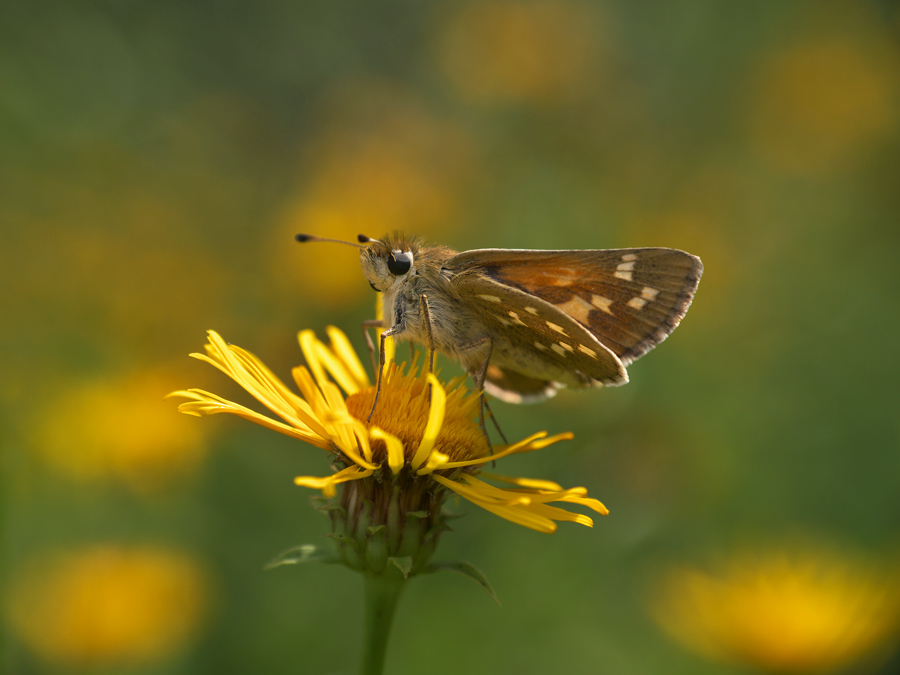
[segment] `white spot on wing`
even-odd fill
[[[536,308],[532,307],[526,307],[525,310],[531,314],[536,315],[538,314],[538,310]]]
[[[552,350],[560,355],[566,355],[566,351],[560,344],[556,343],[555,343],[550,346]]]
[[[542,351],[547,351],[548,347],[541,343],[536,341],[534,344],[536,348]]]
[[[596,294],[591,296],[591,305],[611,315],[613,314],[609,308],[613,301],[603,296],[597,295]]]
[[[570,345],[566,343],[560,342],[562,343],[559,343],[565,350],[569,352],[573,352],[574,348]]]
[[[551,329],[564,335],[566,335],[565,330],[560,326],[549,321],[546,321],[547,326]]]
[[[578,345],[578,350],[592,357],[596,358],[596,352],[593,350],[581,344]]]
[[[643,308],[647,304],[647,300],[641,297],[635,296],[629,300],[626,304],[634,309],[639,310]]]
[[[564,303],[555,304],[555,307],[582,324],[587,325],[589,314],[593,307],[588,302],[578,295],[575,295]]]
[[[617,270],[614,274],[614,277],[630,281],[632,280],[632,273],[635,263],[632,259],[628,261],[621,263],[617,266]],[[624,255],[622,259],[626,259]]]
[[[634,261],[638,258],[637,254],[629,253],[622,256],[622,260],[627,262]]]
[[[642,290],[641,297],[649,301],[653,301],[660,291],[656,289],[649,287],[645,286]]]
[[[484,300],[491,302],[499,303],[502,301],[501,300],[498,296],[481,294],[478,297]]]
[[[513,322],[517,324],[522,326],[526,326],[526,324],[520,320],[518,315],[517,313],[513,311],[508,312],[509,316],[513,319]]]

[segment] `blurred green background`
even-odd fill
[[[0,385],[3,482],[3,661],[9,673],[354,673],[361,632],[361,581],[345,568],[318,566],[262,571],[263,563],[292,544],[318,542],[329,526],[292,477],[328,472],[324,453],[236,419],[191,419],[161,397],[175,388],[202,387],[247,404],[249,398],[213,369],[188,358],[211,328],[261,357],[282,378],[301,360],[296,331],[338,324],[362,351],[360,321],[373,316],[373,296],[349,248],[294,244],[295,231],[347,239],[401,229],[456,248],[595,248],[669,245],[701,256],[706,270],[688,317],[668,341],[631,367],[628,387],[561,395],[537,407],[493,406],[508,436],[573,430],[576,440],[503,462],[498,471],[584,486],[612,510],[590,530],[565,523],[552,537],[531,532],[471,506],[441,543],[437,559],[467,559],[487,574],[504,605],[498,609],[473,583],[454,575],[416,579],[403,599],[387,661],[390,673],[729,673],[750,671],[703,657],[673,641],[653,619],[654,583],[672,564],[702,565],[739,547],[778,547],[808,540],[853,559],[896,567],[900,524],[900,300],[900,10],[895,2],[672,2],[656,1],[314,2],[271,0],[163,2],[13,2],[0,16]],[[858,672],[897,673],[900,662],[884,654]],[[104,617],[122,630],[110,638],[84,627]]]

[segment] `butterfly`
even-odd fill
[[[381,334],[381,355],[386,337],[410,341],[428,348],[432,364],[435,350],[459,362],[475,380],[478,388],[508,403],[532,403],[554,396],[561,387],[580,388],[623,385],[629,381],[626,367],[665,339],[678,325],[691,304],[703,270],[699,257],[671,248],[642,248],[578,250],[481,249],[459,252],[443,246],[427,246],[419,239],[395,232],[377,240],[359,234],[357,246],[364,275],[374,290],[383,293],[384,319],[366,323],[386,329]],[[297,235],[297,241],[333,241],[309,235]]]

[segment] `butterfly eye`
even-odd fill
[[[387,260],[387,265],[389,270],[393,275],[398,276],[405,274],[410,270],[412,262],[410,254],[398,251],[394,251]]]

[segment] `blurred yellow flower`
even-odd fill
[[[900,627],[900,576],[879,568],[870,561],[823,549],[795,548],[736,552],[713,572],[687,567],[673,569],[663,578],[650,607],[657,621],[672,637],[706,657],[755,666],[772,673],[812,673],[841,667],[898,638]]]
[[[438,46],[441,65],[461,95],[472,100],[487,103],[518,103],[547,104],[569,99],[588,84],[595,86],[599,77],[599,45],[603,42],[597,34],[596,16],[586,10],[584,5],[563,1],[538,0],[530,2],[508,1],[470,3],[451,20]]]
[[[201,569],[191,557],[177,551],[148,546],[131,548],[111,544],[59,554],[52,558],[31,562],[14,580],[8,596],[7,613],[12,628],[26,646],[47,661],[83,668],[116,664],[138,664],[164,659],[181,649],[197,631],[207,603],[207,582]]]
[[[369,290],[361,281],[356,257],[328,250],[299,252],[292,243],[294,234],[301,232],[354,241],[357,234],[389,231],[395,229],[423,233],[439,231],[441,227],[449,227],[457,212],[463,183],[472,176],[472,142],[458,126],[429,114],[418,100],[401,88],[375,83],[361,83],[338,90],[327,105],[327,120],[311,150],[301,193],[285,207],[281,225],[275,230],[272,246],[275,263],[272,272],[277,285],[291,292],[315,285],[323,303],[342,302]]]
[[[868,45],[841,37],[818,39],[773,55],[763,67],[751,92],[752,100],[747,109],[750,145],[770,164],[784,172],[813,175],[839,168],[871,143],[897,127],[897,98],[900,93],[900,60],[895,52],[891,58],[879,58]]]
[[[41,414],[40,420],[32,425],[33,442],[43,459],[51,466],[78,480],[120,480],[139,492],[153,491],[166,485],[168,481],[195,469],[205,457],[207,449],[204,431],[173,417],[163,399],[172,388],[171,381],[153,372],[143,372],[124,378],[81,384],[66,390],[51,407],[52,413]]]
[[[331,452],[341,469],[327,477],[296,477],[295,484],[321,490],[327,496],[334,495],[339,484],[360,481],[359,490],[366,496],[386,490],[388,502],[396,486],[409,512],[423,509],[435,515],[447,488],[485,509],[511,521],[542,532],[556,531],[556,521],[571,521],[590,526],[590,517],[548,505],[552,502],[577,503],[605,515],[608,510],[598,501],[587,497],[585,487],[567,489],[548,481],[490,475],[496,480],[517,486],[512,489],[495,487],[475,477],[481,466],[511,454],[535,451],[572,436],[567,433],[548,438],[542,431],[512,445],[489,448],[474,418],[479,398],[468,393],[459,378],[445,386],[432,374],[418,374],[414,366],[407,371],[392,361],[387,364],[379,402],[370,424],[366,423],[376,392],[345,335],[339,329],[329,327],[330,346],[319,341],[310,330],[299,333],[299,341],[308,365],[294,368],[293,377],[303,396],[294,394],[258,358],[236,346],[226,344],[219,335],[211,331],[205,354],[192,354],[230,376],[281,420],[266,416],[202,390],[192,389],[172,394],[190,399],[178,407],[184,413],[199,416],[220,413],[234,414]]]

